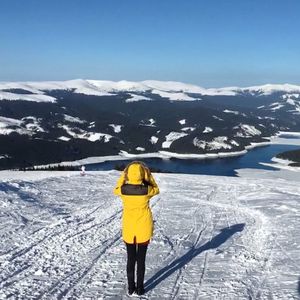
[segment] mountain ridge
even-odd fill
[[[136,92],[140,93],[151,92],[155,94],[159,94],[159,92],[182,93],[182,99],[180,99],[180,96],[176,99],[174,97],[170,100],[192,100],[193,96],[188,99],[185,98],[186,94],[196,94],[204,96],[215,96],[219,95],[224,96],[234,96],[245,93],[256,93],[260,95],[269,95],[275,92],[300,93],[300,85],[282,84],[269,84],[246,87],[236,87],[208,88],[201,87],[197,85],[173,81],[160,81],[154,80],[136,81],[128,81],[124,80],[118,81],[94,80],[74,79],[76,80],[58,81],[39,81],[17,82],[0,82],[0,100],[5,99],[10,97],[9,90],[21,90],[40,95],[44,94],[45,91],[62,90],[72,90],[76,93],[80,93],[88,95],[101,96],[115,95],[115,93],[126,92]],[[23,98],[26,96],[21,96],[22,100],[28,100]],[[15,97],[10,100],[16,100],[16,95]],[[198,96],[193,99],[198,100]],[[54,100],[49,98],[49,102]]]

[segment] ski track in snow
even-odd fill
[[[145,281],[146,294],[141,299],[298,299],[297,287],[300,273],[300,245],[299,240],[300,188],[296,182],[192,175],[164,174],[154,174],[162,193],[152,199],[151,204],[155,223],[154,237],[148,248]],[[0,299],[129,299],[126,295],[126,252],[121,236],[121,225],[122,205],[120,200],[111,193],[119,175],[117,171],[88,173],[87,177],[78,175],[47,178],[30,181],[15,180],[0,183],[0,233],[2,246],[0,250]]]

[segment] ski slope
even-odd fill
[[[281,179],[255,179],[194,175],[154,174],[162,193],[151,200],[151,204],[155,223],[154,237],[149,246],[146,264],[146,295],[141,299],[299,299],[300,255],[300,183]],[[76,172],[6,172],[0,173],[0,299],[126,299],[126,254],[120,231],[122,208],[121,201],[111,193],[119,174],[117,171],[87,173],[85,177]]]

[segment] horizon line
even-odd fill
[[[122,82],[141,83],[149,81],[164,82],[182,83],[184,84],[191,85],[207,89],[212,89],[233,88],[238,88],[245,89],[253,87],[265,86],[269,85],[273,86],[284,85],[296,86],[300,87],[300,82],[299,84],[284,82],[286,83],[277,83],[271,82],[259,84],[250,84],[246,86],[233,85],[214,87],[208,87],[194,83],[188,82],[187,81],[169,80],[148,79],[144,80],[129,80],[125,79],[117,80],[86,78],[74,78],[70,79],[48,80],[0,80],[0,83],[26,83],[47,82],[57,82],[78,81],[82,80],[85,81],[95,81],[112,82],[117,83]]]

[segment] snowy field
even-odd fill
[[[155,232],[147,254],[146,285],[146,299],[299,299],[300,257],[300,185],[297,181],[278,179],[218,177],[197,175],[154,174],[162,193],[151,200],[151,204],[155,222]],[[121,239],[120,224],[122,208],[120,200],[111,193],[119,174],[117,171],[88,173],[84,178],[76,172],[7,172],[0,172],[0,299],[126,299],[125,247]]]

